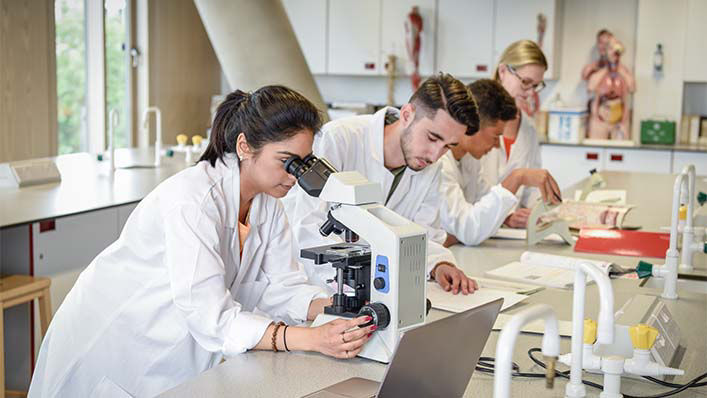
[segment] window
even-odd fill
[[[115,108],[119,113],[119,123],[114,132],[115,136],[115,144],[117,148],[131,146],[132,142],[130,133],[129,96],[128,72],[129,74],[127,33],[128,22],[126,4],[126,0],[105,0],[105,26],[106,88],[106,107],[108,112]]]
[[[119,115],[119,123],[115,130],[115,144],[117,148],[132,146],[132,114],[130,104],[131,91],[129,82],[131,70],[128,57],[130,22],[128,0],[103,0],[103,4],[90,0],[55,0],[56,51],[57,61],[58,150],[59,154],[87,151],[100,152],[107,147],[106,135],[109,110],[116,109]]]
[[[58,118],[58,154],[64,154],[86,150],[86,108],[85,104],[86,94],[86,68],[85,17],[83,0],[56,0],[55,4],[57,88]]]

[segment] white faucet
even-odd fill
[[[115,133],[115,129],[119,123],[119,112],[115,109],[111,109],[109,113],[109,118],[108,141],[109,149],[108,149],[110,160],[110,164],[109,169],[111,173],[115,171],[115,138],[114,140]]]
[[[510,319],[501,332],[497,342],[494,375],[494,398],[503,398],[510,397],[511,365],[516,339],[522,327],[531,321],[543,318],[545,329],[542,342],[542,352],[548,362],[546,377],[550,389],[554,378],[554,362],[559,353],[560,340],[557,319],[554,312],[550,306],[545,304],[538,304],[516,314]]]
[[[573,307],[571,344],[570,381],[566,386],[565,396],[569,398],[578,398],[586,396],[586,389],[582,381],[583,362],[584,324],[586,279],[587,274],[594,280],[599,289],[600,303],[599,319],[597,331],[599,344],[612,344],[614,340],[614,319],[613,315],[614,299],[613,291],[609,277],[596,266],[589,262],[581,260],[571,266],[556,264],[549,265],[553,267],[575,269],[575,278],[573,288]]]
[[[679,210],[681,201],[686,198],[683,194],[684,191],[689,191],[688,184],[688,174],[683,172],[676,177],[674,184],[671,219],[670,241],[668,250],[666,251],[665,264],[661,266],[653,266],[651,273],[653,277],[664,279],[664,288],[661,297],[668,299],[677,299],[677,278],[679,258],[679,252],[677,247]],[[689,205],[688,212],[691,213]]]
[[[704,228],[694,228],[695,183],[696,174],[695,165],[686,165],[681,174],[687,174],[688,178],[688,185],[687,190],[681,190],[681,194],[687,191],[686,195],[681,195],[681,202],[687,206],[687,219],[683,231],[681,260],[679,268],[685,271],[691,271],[694,269],[692,263],[695,252],[703,252],[707,253],[707,246],[704,241]],[[695,241],[696,236],[699,238]]]
[[[159,167],[161,164],[162,140],[161,110],[154,106],[152,106],[145,109],[142,120],[143,126],[149,138],[149,113],[154,112],[156,116],[156,128],[155,151],[155,159],[154,163],[155,167]]]

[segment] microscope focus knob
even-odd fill
[[[390,321],[390,314],[388,308],[382,303],[377,302],[364,305],[359,311],[358,316],[363,316],[367,315],[372,317],[371,321],[363,325],[358,326],[360,327],[366,327],[374,324],[380,329],[385,329],[389,325]]]
[[[382,277],[378,277],[373,280],[374,287],[378,290],[382,290],[385,288],[386,284],[385,279]]]

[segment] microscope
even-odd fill
[[[325,308],[324,313],[317,316],[312,326],[317,326],[337,318],[367,315],[372,316],[372,321],[362,327],[374,324],[379,327],[358,356],[386,363],[390,362],[402,332],[424,324],[427,311],[426,286],[426,261],[427,253],[426,230],[382,205],[383,194],[380,185],[369,181],[358,172],[339,172],[325,159],[309,155],[303,159],[295,155],[284,162],[286,171],[296,177],[301,188],[310,196],[317,197],[329,203],[327,218],[318,231],[325,237],[333,233],[342,236],[344,242],[302,249],[301,257],[313,260],[315,264],[331,264],[336,270],[337,290],[333,297],[333,303]],[[364,239],[366,243],[359,243],[359,237]]]

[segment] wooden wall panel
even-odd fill
[[[159,107],[162,113],[163,141],[165,145],[176,145],[176,135],[184,133],[190,136],[197,134],[205,135],[210,122],[210,111],[211,97],[220,93],[221,68],[202,23],[193,0],[151,0],[149,4],[148,28],[149,42],[149,104]],[[154,138],[150,137],[150,143],[154,143]],[[154,126],[154,117],[150,124]]]
[[[0,0],[0,162],[56,155],[57,149],[57,116],[56,93],[54,0]]]

